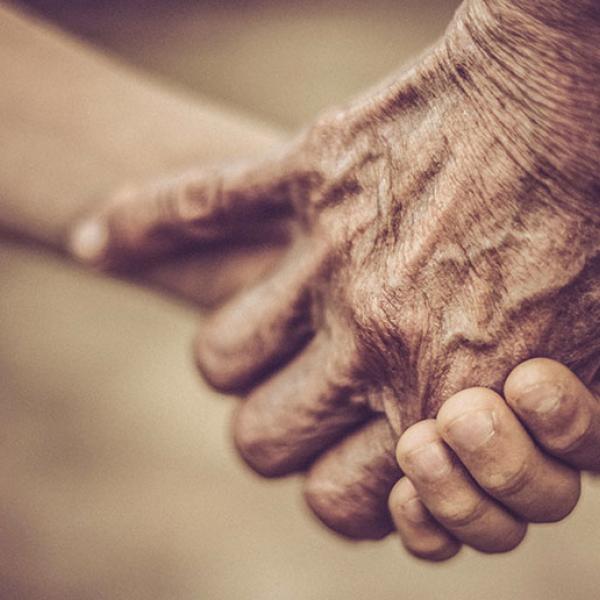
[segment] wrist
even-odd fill
[[[438,51],[440,70],[445,73],[449,87],[457,90],[458,102],[469,106],[468,126],[478,125],[476,136],[503,147],[515,165],[550,190],[550,197],[597,220],[599,216],[597,210],[600,164],[598,149],[600,142],[600,54],[588,38],[564,27],[560,29],[544,23],[518,7],[524,2],[504,0],[469,0],[461,6]]]

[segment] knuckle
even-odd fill
[[[195,224],[199,225],[212,216],[219,207],[221,203],[222,178],[216,173],[201,173],[185,174],[173,181],[166,182],[158,188],[157,195],[161,202],[167,221],[177,223]]]
[[[219,353],[214,350],[205,338],[198,338],[194,345],[194,358],[196,366],[202,377],[208,384],[216,390],[225,393],[237,392],[243,389],[243,381],[240,380],[239,374],[231,369],[231,363],[221,357]]]
[[[431,419],[427,419],[418,422],[409,427],[401,436],[396,447],[396,459],[402,464],[407,465],[411,454],[416,450],[427,444],[435,442],[442,442],[437,430],[435,420]]]
[[[234,418],[233,433],[234,442],[238,452],[245,462],[256,472],[265,477],[276,477],[287,474],[288,470],[282,459],[282,454],[276,444],[272,442],[266,434],[265,430],[255,412],[244,405],[237,412]]]
[[[408,552],[420,559],[435,562],[439,562],[447,560],[456,555],[460,548],[459,544],[449,539],[441,539],[437,537],[423,536],[409,541],[403,540],[404,545]]]
[[[245,311],[236,304],[235,310],[223,308],[206,321],[198,333],[193,346],[195,364],[204,379],[214,388],[221,392],[230,393],[239,393],[244,392],[257,383],[262,375],[263,354],[261,345],[256,343],[254,321],[249,322]]]
[[[307,480],[304,487],[304,497],[310,509],[330,528],[350,536],[353,529],[354,513],[354,508],[350,506],[347,501],[344,501],[344,495],[335,485],[334,481],[329,481],[319,476],[312,474]]]
[[[385,504],[385,498],[380,504],[374,504],[368,492],[361,493],[361,489],[351,492],[342,484],[337,484],[335,480],[324,474],[312,471],[304,483],[304,498],[311,511],[328,527],[339,534],[352,539],[381,539],[390,533],[393,529],[390,516]]]
[[[505,392],[509,395],[518,395],[521,389],[525,389],[536,382],[545,381],[551,382],[556,380],[557,370],[564,368],[561,364],[551,359],[540,357],[525,360],[515,367],[510,373],[505,382]]]
[[[510,497],[518,495],[530,485],[533,479],[534,475],[527,461],[522,461],[516,466],[498,471],[491,472],[481,478],[480,483],[488,492],[497,497]]]
[[[465,416],[476,411],[487,410],[491,411],[501,402],[503,401],[496,392],[488,388],[478,387],[470,387],[462,390],[452,395],[449,399],[444,402],[439,411],[437,417],[438,424],[442,429],[446,429],[454,420],[460,417]]]
[[[331,143],[339,143],[340,132],[344,127],[346,123],[345,113],[343,110],[334,107],[325,109],[318,114],[310,129],[306,133],[305,142],[309,148],[313,149],[318,153],[322,153],[322,149],[331,145]]]
[[[451,529],[461,529],[467,527],[480,520],[487,510],[487,502],[482,498],[471,500],[463,500],[462,502],[452,501],[446,501],[441,504],[435,512],[435,516],[448,527]]]
[[[578,415],[566,429],[556,431],[545,435],[544,444],[551,453],[562,455],[568,454],[576,452],[582,448],[590,438],[594,436],[596,424],[589,411],[579,411]]]
[[[138,189],[129,185],[117,191],[108,202],[103,212],[104,220],[110,232],[112,238],[131,244],[139,243],[147,233],[139,224],[144,222],[139,215],[145,213],[152,213],[154,196],[150,190]],[[144,197],[148,199],[147,205],[143,206],[141,201]]]
[[[504,384],[504,394],[509,404],[518,410],[521,404],[532,391],[538,390],[556,394],[556,393],[568,390],[574,379],[573,373],[564,365],[552,359],[537,357],[525,361],[521,363],[511,371]]]
[[[393,275],[397,280],[391,285],[383,285],[380,271],[374,269],[357,274],[344,290],[341,300],[349,309],[346,314],[347,322],[354,335],[359,353],[367,363],[381,369],[381,377],[389,376],[390,349],[394,348],[394,375],[400,380],[408,380],[412,377],[411,357],[419,353],[424,339],[428,333],[430,316],[427,308],[411,300],[408,290],[413,286],[404,275]]]
[[[388,498],[388,506],[391,511],[401,510],[401,507],[407,502],[418,497],[417,492],[412,482],[406,477],[401,477],[392,488]]]
[[[566,367],[550,359],[536,358],[522,363],[513,370],[505,382],[504,391],[507,403],[518,413],[523,420],[529,422],[541,431],[557,427],[572,419],[579,408],[579,400],[573,392],[572,381],[574,376]]]
[[[474,548],[485,553],[505,553],[513,550],[521,544],[525,537],[527,532],[527,527],[526,523],[516,521],[509,526],[502,527],[497,530],[481,541],[477,544],[473,544]]]
[[[548,523],[560,521],[567,517],[571,513],[578,503],[581,489],[579,475],[574,473],[575,477],[571,477],[554,487],[552,497],[540,498],[540,502],[536,509],[534,514],[529,516],[529,520],[540,523]]]
[[[397,329],[400,324],[403,332],[405,328],[409,333],[414,329],[415,333],[421,333],[420,323],[414,319],[411,313],[402,323],[390,322],[391,308],[396,308],[396,303],[400,304],[400,298],[396,296],[394,292],[382,286],[381,274],[375,270],[358,274],[347,288],[345,299],[348,305],[354,309],[352,316],[353,320],[361,330],[367,332],[373,328],[377,334],[383,327],[392,331]],[[412,309],[406,310],[412,313]]]

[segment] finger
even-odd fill
[[[393,520],[405,548],[412,554],[419,558],[436,562],[446,560],[457,554],[461,547],[460,543],[438,524],[422,502],[413,484],[407,477],[403,477],[396,483],[389,496],[388,505]]]
[[[362,399],[353,400],[352,380],[346,376],[344,368],[333,353],[330,341],[321,335],[314,338],[306,348],[285,368],[275,374],[252,392],[247,399],[237,410],[234,422],[234,440],[241,455],[254,470],[266,476],[280,476],[306,467],[310,460],[349,430],[368,418],[370,412]]]
[[[241,391],[257,383],[276,367],[280,366],[295,354],[309,340],[313,333],[309,283],[318,269],[318,258],[302,243],[298,243],[286,254],[281,265],[256,285],[240,293],[204,323],[195,345],[197,366],[207,381],[216,388],[224,392]]]
[[[396,437],[385,418],[379,416],[333,446],[317,459],[308,472],[305,482],[305,498],[310,508],[323,523],[333,530],[347,537],[359,539],[380,539],[394,530],[387,504],[389,493],[401,474],[394,456]]]
[[[600,412],[599,399],[565,366],[549,359],[537,358],[525,362],[514,369],[507,379],[504,388],[507,402],[525,424],[538,443],[550,453],[578,469],[600,471]]]
[[[500,506],[477,486],[448,446],[444,443],[439,434],[434,420],[427,420],[418,423],[407,430],[400,439],[397,448],[397,458],[401,468],[414,485],[421,500],[436,520],[458,540],[483,552],[504,552],[515,548],[522,540],[526,531],[526,525]]]
[[[518,515],[530,521],[547,522],[560,520],[570,513],[578,501],[580,490],[579,472],[548,456],[539,449],[501,396],[486,388],[471,388],[457,393],[444,403],[438,414],[437,421],[438,431],[447,444],[452,448],[474,479],[484,490]]]
[[[177,177],[170,177],[156,183],[139,187],[129,186],[120,191],[96,214],[82,222],[73,232],[69,241],[70,250],[79,260],[105,268],[125,265],[142,259],[182,248],[187,249],[191,243],[210,242],[226,239],[238,239],[245,233],[254,231],[264,238],[272,226],[281,235],[281,225],[274,219],[290,211],[290,176],[285,153],[280,158],[266,161],[258,166],[238,166],[226,168],[210,168],[189,172]]]

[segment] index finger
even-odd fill
[[[120,191],[95,214],[84,220],[74,229],[68,242],[70,251],[83,262],[104,268],[125,264],[187,247],[192,243],[221,241],[225,239],[252,241],[252,235],[264,241],[272,227],[275,235],[285,233],[277,221],[281,216],[291,212],[289,182],[291,174],[287,164],[287,153],[254,165],[242,165],[201,169],[141,186],[127,186]]]

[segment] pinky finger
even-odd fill
[[[390,493],[388,502],[391,515],[404,546],[410,553],[419,558],[436,562],[446,560],[456,555],[462,546],[438,523],[434,519],[420,499],[415,488],[408,478],[402,477],[396,484]]]

